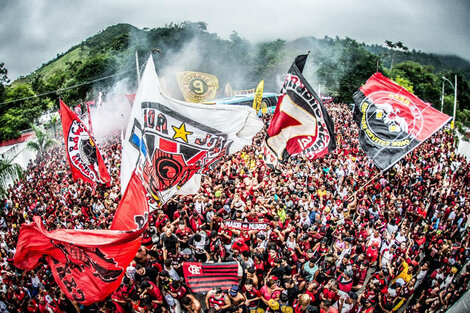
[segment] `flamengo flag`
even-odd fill
[[[92,184],[101,183],[109,184],[111,178],[109,174],[96,142],[93,137],[75,113],[60,99],[60,112],[63,129],[67,158],[70,164],[73,180],[81,179]]]
[[[263,124],[256,115],[255,111],[251,107],[224,105],[207,105],[178,101],[165,96],[161,91],[152,56],[150,56],[138,89],[123,144],[121,175],[121,187],[124,189],[134,169],[142,175],[144,184],[150,196],[149,201],[153,209],[165,202],[176,193],[183,194],[196,193],[199,188],[201,175],[207,172],[222,157],[240,150],[246,145],[250,144],[254,135],[262,128]]]
[[[298,55],[288,72],[274,113],[267,132],[266,142],[267,146],[280,162],[287,159],[291,156],[300,154],[310,159],[321,157],[325,155],[336,148],[336,143],[334,131],[334,124],[318,96],[302,74],[306,61],[308,55]]]
[[[58,285],[68,298],[81,304],[88,305],[102,300],[118,288],[127,267],[133,259],[141,244],[142,234],[148,221],[148,207],[145,191],[140,180],[137,175],[133,175],[131,180],[117,210],[110,230],[85,230],[59,229],[52,231],[47,231],[39,217],[35,215],[33,224],[22,224],[14,258],[14,266],[24,270],[32,270],[37,266],[40,259],[44,256],[52,271],[53,276]]]
[[[399,85],[379,73],[375,73],[354,95],[355,108],[353,116],[359,127],[360,131],[359,140],[361,147],[365,152],[381,170],[385,171],[441,128],[452,118],[438,111]]]
[[[221,289],[228,290],[234,285],[238,285],[238,265],[236,262],[218,263],[209,263],[183,262],[183,269],[186,285],[191,288],[192,292],[199,293],[207,292],[215,288],[220,287]]]

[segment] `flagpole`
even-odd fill
[[[380,175],[381,175],[385,172],[382,170],[372,178],[365,184],[358,189],[358,190],[353,193],[353,196],[350,196],[348,199],[348,203],[349,202],[353,199],[351,198],[357,194],[357,193],[363,189],[368,185]]]
[[[136,64],[137,78],[137,82],[140,83],[140,70],[139,63],[138,54],[138,50],[135,51]]]
[[[90,107],[88,103],[86,103],[87,108],[88,118],[89,129],[90,133],[93,133],[92,124],[91,118]]]

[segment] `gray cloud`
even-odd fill
[[[455,54],[470,60],[470,37],[467,33],[470,29],[470,2],[466,0],[451,0],[447,1],[435,0],[333,0],[325,1],[301,0],[282,1],[278,0],[241,0],[237,1],[207,0],[192,1],[172,0],[145,1],[141,0],[128,1],[122,0],[93,0],[73,1],[31,0],[27,1],[3,0],[0,9],[0,62],[5,62],[10,78],[14,79],[21,75],[26,75],[62,52],[108,26],[118,23],[129,23],[140,28],[144,27],[155,28],[171,22],[194,21],[203,21],[207,23],[210,32],[214,32],[226,39],[234,29],[243,37],[253,42],[277,39],[291,40],[303,36],[346,36],[368,43],[383,44],[385,40],[401,41],[410,48],[434,53]]]

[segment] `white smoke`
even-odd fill
[[[120,133],[121,131],[125,131],[131,111],[131,105],[126,96],[134,93],[135,91],[130,89],[129,79],[125,79],[116,82],[113,86],[102,98],[102,102],[100,106],[92,107],[91,106],[90,111],[94,136],[99,140],[102,140],[110,136]]]

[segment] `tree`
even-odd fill
[[[22,169],[17,163],[13,163],[12,160],[0,160],[0,196],[4,196],[6,192],[8,185],[8,184],[13,182],[18,178],[22,178],[23,174],[23,170]]]
[[[39,160],[41,160],[44,153],[50,148],[56,144],[56,141],[50,138],[47,133],[40,128],[35,126],[36,125],[31,125],[32,128],[35,133],[36,137],[34,140],[30,141],[27,143],[27,147],[32,150],[37,152]]]
[[[402,52],[406,54],[409,52],[409,48],[403,45],[404,44],[400,41],[393,43],[392,41],[386,40],[385,42],[386,46],[390,49],[391,59],[390,70],[393,70],[393,66],[394,60],[395,57],[397,52]]]
[[[414,94],[418,96],[420,99],[433,104],[435,108],[440,109],[440,99],[441,93],[440,88],[440,82],[437,76],[433,72],[433,68],[430,66],[423,66],[417,63],[411,61],[407,61],[396,65],[393,70],[389,71],[391,78],[397,81],[397,77],[408,80],[413,87]]]
[[[10,81],[7,76],[8,71],[7,70],[5,67],[3,62],[1,63],[0,64],[0,102],[3,102],[5,97],[5,87]]]
[[[351,103],[353,95],[358,89],[372,74],[376,72],[377,68],[377,63],[378,57],[369,52],[364,49],[364,44],[361,44],[356,41],[346,37],[345,45],[340,61],[345,68],[345,72],[340,80],[337,100],[346,103]]]
[[[56,113],[44,126],[53,132],[53,138],[56,138],[57,136],[57,130],[59,127],[60,122],[59,118],[59,114]]]

